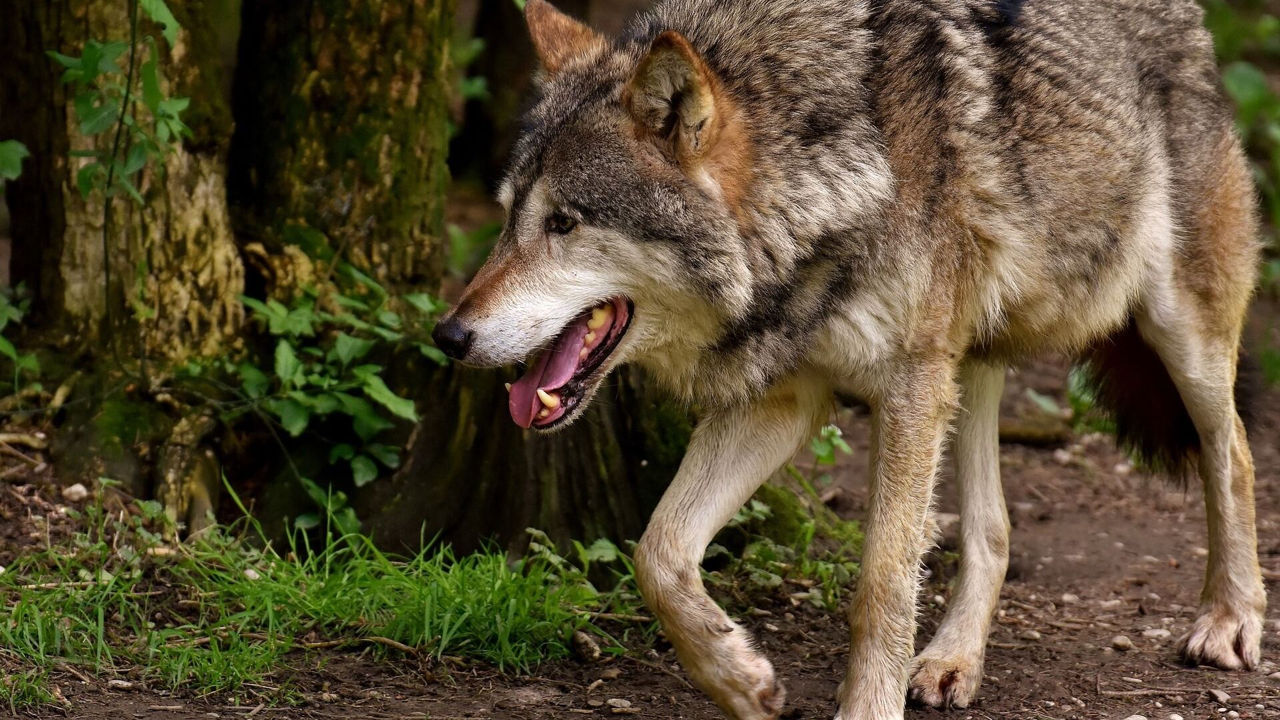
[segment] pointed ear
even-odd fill
[[[714,147],[721,133],[726,109],[717,77],[684,37],[676,31],[666,31],[656,38],[647,54],[641,61],[624,94],[624,100],[639,130],[650,137],[682,163],[701,159]]]
[[[533,44],[542,66],[548,73],[554,74],[576,59],[606,46],[605,38],[586,25],[559,11],[545,0],[527,0],[524,13]]]

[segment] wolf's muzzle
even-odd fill
[[[463,360],[470,349],[474,338],[474,332],[465,326],[458,319],[455,314],[438,323],[432,333],[432,338],[437,347],[449,357],[455,360]]]

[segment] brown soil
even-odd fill
[[[1057,449],[1005,444],[1001,463],[1013,520],[1013,558],[998,621],[992,632],[984,683],[974,708],[944,712],[912,708],[911,718],[1127,718],[1208,717],[1280,718],[1280,680],[1270,678],[1280,660],[1280,613],[1273,602],[1264,639],[1264,667],[1248,674],[1183,668],[1175,656],[1176,641],[1193,620],[1204,559],[1203,506],[1197,489],[1181,490],[1133,472],[1106,437],[1085,436]],[[237,717],[296,718],[504,718],[539,720],[577,715],[704,719],[722,717],[707,698],[688,687],[669,647],[601,663],[565,662],[542,667],[533,677],[513,678],[476,666],[429,666],[410,659],[380,660],[365,654],[299,654],[279,679],[295,688],[303,703],[295,707],[233,706],[217,699],[139,689],[117,690],[80,671],[53,674],[70,707],[64,711],[47,710],[38,715],[112,719]],[[843,616],[777,600],[761,603],[768,613],[743,619],[753,628],[789,689],[789,718],[830,718],[848,641]],[[16,553],[70,530],[52,502],[47,467],[35,474],[13,472],[0,486],[0,566],[11,562]],[[1251,435],[1258,471],[1259,533],[1263,565],[1274,597],[1280,570],[1280,393],[1272,389],[1260,397],[1261,416]],[[839,418],[856,452],[836,473],[836,510],[857,517],[865,505],[865,414],[846,409]],[[1026,397],[1026,387],[1061,399],[1065,364],[1046,361],[1011,376],[1005,404],[1007,418],[1017,420],[1040,413]],[[929,562],[933,573],[923,597],[919,643],[923,647],[941,617],[955,558],[941,551]],[[949,481],[943,478],[939,511],[955,512]],[[1112,636],[1129,636],[1135,647],[1126,653],[1110,649]],[[55,517],[48,531],[31,516]],[[1214,702],[1210,689],[1230,695],[1226,702]]]

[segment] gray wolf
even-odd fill
[[[1205,486],[1210,551],[1200,613],[1181,644],[1185,660],[1231,670],[1258,664],[1265,598],[1257,557],[1250,451],[1233,395],[1242,322],[1254,287],[1258,250],[1253,189],[1198,6],[1191,0],[668,0],[637,19],[620,39],[607,39],[541,0],[529,0],[525,12],[541,65],[537,91],[499,194],[508,218],[490,258],[434,335],[451,356],[475,365],[529,364],[510,392],[510,413],[518,424],[546,432],[574,421],[611,369],[630,361],[703,411],[682,465],[635,552],[639,585],[688,672],[728,715],[741,720],[779,717],[785,693],[768,660],[703,590],[698,564],[712,536],[826,417],[835,391],[863,397],[873,409],[871,496],[861,574],[849,608],[852,652],[838,698],[840,720],[901,719],[908,696],[931,706],[967,706],[980,686],[986,639],[1008,560],[1008,521],[999,481],[997,411],[1006,366],[1045,351],[1075,354],[1085,361],[1126,442],[1172,472],[1194,468]],[[946,618],[928,646],[913,658],[917,594],[936,472],[951,435],[962,500],[962,563]]]

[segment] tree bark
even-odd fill
[[[113,131],[89,139],[79,134],[70,102],[74,90],[58,81],[61,69],[46,56],[46,49],[79,56],[86,40],[126,40],[131,36],[127,4],[72,0],[16,0],[13,19],[0,24],[0,43],[16,50],[0,68],[0,94],[4,99],[0,135],[21,140],[32,150],[22,177],[6,191],[13,219],[14,250],[11,277],[30,286],[42,324],[57,330],[71,345],[90,350],[112,342],[125,354],[176,363],[225,351],[237,338],[242,320],[243,268],[231,232],[225,192],[226,156],[232,125],[229,112],[218,112],[218,89],[229,86],[230,69],[221,53],[227,37],[234,38],[239,4],[234,0],[200,0],[174,5],[184,28],[175,47],[165,50],[163,89],[173,96],[200,95],[205,111],[190,122],[195,137],[178,143],[172,154],[141,173],[136,184],[146,201],[142,206],[125,197],[114,198],[112,225],[104,236],[103,198],[98,190],[84,199],[76,188],[75,173],[86,159],[68,157],[71,151],[109,149]],[[148,50],[138,42],[139,63]],[[156,28],[145,25],[143,31],[159,36]]]

